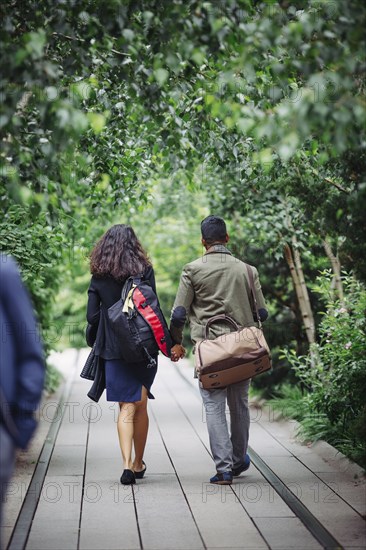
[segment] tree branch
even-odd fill
[[[339,184],[333,180],[327,177],[322,177],[323,180],[328,183],[332,185],[338,189],[340,191],[348,195],[351,193],[345,189]],[[314,175],[321,177],[316,169],[312,168],[311,169]]]
[[[325,181],[336,187],[337,189],[346,194],[350,194],[350,192],[346,190],[340,185],[336,182],[332,180],[329,178],[325,177],[324,180]]]
[[[86,40],[81,38],[72,36],[66,35],[62,33],[57,32],[53,32],[52,35],[55,36],[60,36],[66,39],[73,41],[77,41],[85,44]],[[121,56],[125,56],[130,57],[130,54],[113,49],[110,49],[111,52]]]

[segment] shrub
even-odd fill
[[[345,294],[344,303],[331,301],[329,293],[330,283],[328,276],[323,274],[318,280],[317,290],[326,301],[327,308],[319,327],[319,343],[312,347],[313,359],[308,356],[297,357],[293,351],[287,350],[283,353],[291,364],[304,390],[300,406],[298,394],[293,396],[294,407],[297,401],[298,410],[303,414],[293,414],[301,423],[301,433],[313,439],[325,439],[351,458],[366,467],[366,459],[364,446],[366,411],[364,400],[364,390],[366,386],[366,372],[365,343],[366,323],[365,319],[366,303],[366,288],[351,275],[344,275],[343,280]],[[289,394],[285,392],[281,394],[289,401]],[[280,398],[276,406],[281,402]]]
[[[33,222],[28,207],[21,205],[12,205],[7,210],[0,222],[0,249],[2,253],[12,255],[19,265],[22,279],[30,294],[43,338],[46,356],[50,348],[47,337],[47,332],[51,324],[53,303],[59,283],[59,270],[58,263],[62,254],[62,245],[64,238],[61,228],[52,227],[48,222],[46,213],[39,213],[37,219]],[[54,386],[55,377],[48,373],[46,377],[46,388],[49,392]],[[52,380],[49,386],[47,382]]]

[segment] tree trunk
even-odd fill
[[[285,246],[284,252],[286,260],[289,266],[291,275],[298,300],[301,313],[304,324],[307,337],[310,347],[310,354],[311,352],[311,345],[315,343],[315,328],[314,319],[309,299],[307,288],[305,282],[302,268],[300,255],[297,249],[295,252],[295,262],[291,248],[288,243]]]
[[[303,271],[302,266],[300,254],[297,244],[298,244],[297,239],[295,234],[293,234],[292,239],[293,249],[293,253],[295,265],[299,280],[299,283],[301,287],[304,301],[305,305],[303,317],[305,326],[309,332],[308,336],[309,344],[315,343],[315,325],[314,318],[310,302],[308,290],[306,285]]]
[[[329,241],[325,237],[323,244],[326,254],[329,259],[331,263],[333,273],[332,286],[335,290],[342,307],[344,304],[344,299],[343,286],[341,278],[341,268],[338,256],[335,256],[331,248]]]

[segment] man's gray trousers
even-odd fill
[[[211,450],[215,463],[217,472],[221,473],[228,472],[244,463],[244,458],[247,451],[249,432],[249,425],[250,421],[248,403],[248,396],[250,380],[248,380],[228,386],[227,388],[207,390],[200,387],[201,396],[202,396],[208,430]],[[226,411],[226,400],[228,404],[230,416],[230,432],[228,425]]]

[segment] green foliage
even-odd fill
[[[279,403],[293,400],[294,408],[289,409],[291,414],[302,423],[302,433],[312,438],[323,438],[335,445],[353,459],[365,466],[364,444],[366,412],[364,397],[364,389],[366,385],[366,360],[364,354],[366,338],[366,323],[365,319],[366,303],[366,288],[352,276],[344,276],[345,300],[343,304],[330,301],[329,289],[330,285],[329,276],[324,275],[318,279],[317,290],[326,302],[327,310],[319,326],[320,342],[314,348],[316,361],[313,367],[309,356],[299,357],[292,351],[286,351],[285,353],[304,389],[304,394],[299,401],[298,391],[288,397],[282,387],[280,391],[281,397]]]
[[[46,365],[45,390],[50,394],[54,393],[57,389],[60,383],[62,378],[61,374],[56,368],[51,365],[47,363]]]
[[[112,223],[106,221],[102,226],[100,220],[91,220],[87,233],[69,242],[63,251],[63,281],[56,296],[53,314],[53,329],[50,336],[53,349],[60,350],[71,347],[80,348],[85,346],[87,291],[90,281],[89,254],[96,241]],[[120,219],[115,223],[121,223]]]
[[[2,3],[0,109],[0,129],[2,136],[0,199],[4,215],[1,225],[1,247],[16,256],[32,294],[48,345],[66,345],[70,327],[77,324],[70,343],[82,344],[87,281],[87,263],[79,250],[89,250],[97,237],[115,220],[132,222],[155,262],[163,307],[168,315],[182,265],[199,253],[198,221],[210,210],[227,217],[235,253],[258,266],[271,313],[270,339],[280,376],[274,382],[289,375],[285,359],[279,358],[278,348],[295,339],[298,353],[306,353],[302,323],[281,247],[295,234],[303,259],[306,281],[314,281],[318,271],[327,266],[320,242],[327,236],[345,266],[366,282],[365,215],[365,90],[364,65],[366,10],[364,3],[356,0],[333,2],[254,2],[243,0],[220,2],[133,0],[63,2],[6,0]],[[309,296],[316,313],[320,308],[315,291]],[[61,287],[55,310],[50,309],[60,281]],[[358,358],[358,347],[348,350]]]
[[[56,294],[58,290],[61,275],[60,264],[65,237],[61,226],[52,227],[48,221],[45,213],[39,213],[34,223],[30,223],[29,216],[29,211],[26,207],[19,205],[12,205],[3,216],[0,223],[0,250],[4,253],[12,255],[20,267],[22,279],[30,294],[36,314],[46,354],[52,349],[53,340],[50,336],[53,325],[53,310]],[[60,378],[57,372],[47,364],[45,388],[50,394],[57,388]]]
[[[304,420],[307,416],[309,407],[307,395],[302,391],[300,384],[292,385],[286,383],[278,387],[272,395],[272,397],[269,402],[273,408],[286,418],[291,418],[300,422]]]
[[[301,391],[300,386],[283,384],[277,392],[277,396],[269,400],[268,403],[285,418],[293,419],[299,422],[299,426],[297,430],[297,435],[301,441],[313,441],[324,440],[335,447],[352,460],[366,468],[366,461],[364,441],[365,439],[365,412],[361,413],[351,429],[337,424],[331,424],[327,416],[324,412],[315,411],[312,405],[311,394]]]
[[[45,214],[40,213],[35,223],[30,224],[27,209],[19,205],[13,205],[3,216],[0,223],[0,249],[5,253],[12,255],[20,266],[22,278],[30,293],[38,318],[45,342],[47,345],[47,330],[51,324],[52,318],[52,311],[55,295],[58,289],[60,274],[59,262],[62,256],[62,247],[64,243],[64,237],[61,227],[55,228],[48,223]],[[46,352],[50,349],[46,344]]]
[[[53,349],[60,350],[72,347],[81,348],[86,346],[85,338],[86,320],[87,291],[90,281],[90,274],[88,265],[86,261],[74,261],[72,269],[63,275],[63,286],[58,292],[54,309],[54,329],[52,339]]]
[[[322,408],[332,423],[343,421],[349,417],[357,416],[364,406],[363,389],[366,383],[366,359],[364,354],[366,331],[365,313],[366,309],[366,289],[351,276],[344,276],[344,283],[346,298],[344,304],[327,302],[327,311],[319,327],[321,341],[317,347],[317,354],[319,359],[315,368],[309,368],[306,361],[300,360],[297,369],[297,373],[305,385],[314,391],[313,402],[316,409]],[[330,282],[327,276],[324,280],[320,278],[320,285],[318,290],[324,297],[328,292]]]

